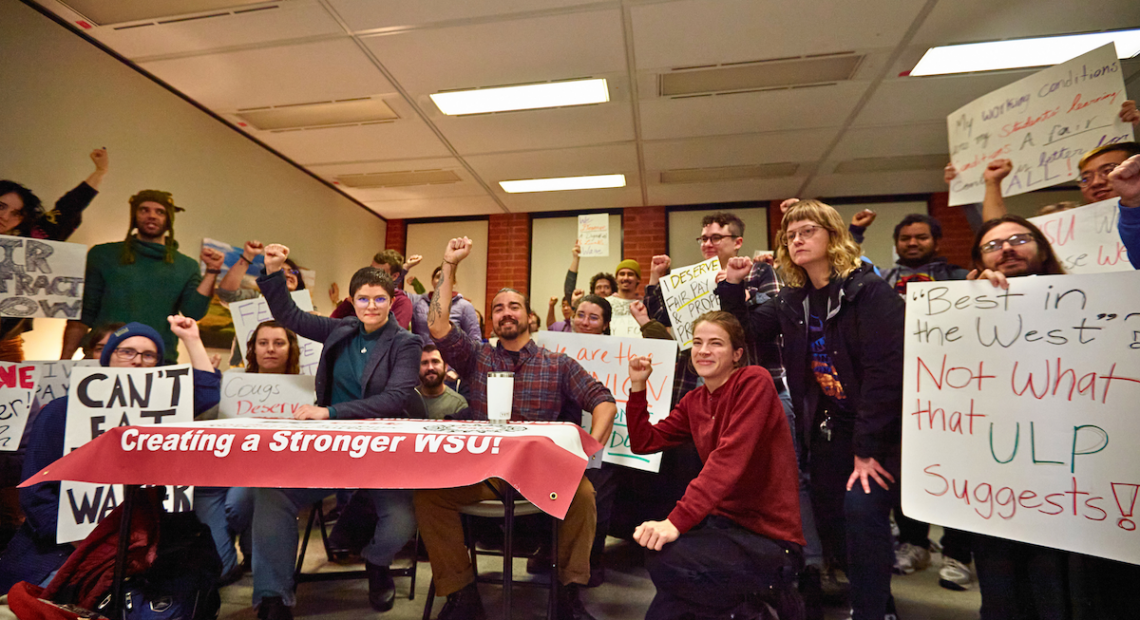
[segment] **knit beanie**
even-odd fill
[[[186,210],[175,205],[171,193],[158,190],[142,190],[130,198],[130,222],[121,258],[121,264],[133,264],[135,260],[135,253],[134,246],[135,238],[131,233],[137,229],[137,211],[143,202],[154,202],[165,207],[167,222],[165,242],[166,252],[164,262],[173,264],[177,246],[174,236],[174,227],[175,213]]]
[[[615,270],[615,275],[623,269],[631,269],[636,273],[639,279],[641,278],[641,270],[640,265],[636,260],[630,259],[626,259],[620,262],[619,262]]]
[[[113,332],[109,338],[101,354],[100,365],[104,367],[108,366],[113,352],[123,340],[136,336],[140,336],[148,338],[153,341],[157,349],[157,354],[160,361],[164,359],[165,348],[162,337],[153,327],[137,322],[131,322]]]

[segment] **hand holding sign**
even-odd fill
[[[271,274],[280,270],[289,254],[289,248],[280,244],[270,244],[264,248],[266,271],[267,274]]]
[[[330,418],[329,410],[324,407],[319,407],[315,405],[310,405],[306,404],[299,407],[293,414],[293,418],[299,420],[326,420]]]
[[[1134,126],[1140,125],[1140,112],[1137,108],[1136,102],[1132,100],[1126,100],[1123,104],[1119,114],[1121,120]]]
[[[1124,161],[1107,176],[1114,190],[1120,197],[1122,205],[1126,207],[1140,207],[1140,155],[1135,155]],[[1140,112],[1132,111],[1140,117]]]

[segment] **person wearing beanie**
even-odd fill
[[[65,562],[75,547],[69,543],[57,544],[56,537],[61,485],[57,482],[44,482],[20,490],[20,504],[26,516],[26,520],[0,557],[0,591],[5,592],[22,580],[42,587]],[[112,331],[99,330],[103,335],[101,344],[100,366],[114,368],[151,367],[164,365],[164,357],[168,348],[162,335],[153,327],[133,321]],[[39,411],[36,405],[30,415],[25,437],[28,447],[21,474],[21,482],[28,479],[64,455],[68,397],[63,396],[50,402]],[[167,327],[185,344],[193,370],[194,392],[194,411],[196,415],[216,405],[220,399],[221,375],[211,364],[195,321],[183,316],[168,316]]]
[[[89,327],[115,321],[136,321],[156,329],[164,344],[166,362],[171,363],[177,359],[176,339],[165,317],[180,314],[198,321],[206,314],[223,258],[222,253],[204,247],[200,257],[207,267],[205,276],[200,275],[198,261],[177,251],[178,244],[174,237],[175,213],[184,210],[176,206],[170,193],[157,190],[143,190],[130,198],[130,223],[126,239],[122,242],[97,245],[88,251],[81,319],[69,322],[65,330],[61,359],[70,359],[79,346]]]
[[[625,337],[638,338],[642,337],[640,326],[630,312],[630,307],[632,303],[641,299],[638,291],[641,281],[641,267],[637,260],[625,259],[618,263],[615,273],[617,288],[613,295],[607,298],[612,308],[612,319],[610,323],[611,335]]]

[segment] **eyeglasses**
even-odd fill
[[[795,231],[787,231],[784,235],[785,238],[784,245],[791,245],[797,238],[801,238],[805,241],[811,238],[817,230],[823,229],[823,226],[813,225],[807,225]]]
[[[703,235],[696,238],[697,242],[702,245],[706,243],[718,244],[720,242],[725,239],[734,239],[739,238],[739,236],[733,235],[726,235],[715,234],[706,236]]]
[[[302,272],[298,269],[288,269],[288,268],[283,271],[287,274],[291,274],[297,277],[300,277],[301,273]]]
[[[1087,186],[1093,183],[1097,176],[1107,179],[1108,175],[1120,165],[1116,163],[1107,163],[1094,170],[1088,171],[1081,175],[1078,183],[1082,186]]]
[[[1004,244],[1008,242],[1012,246],[1020,246],[1035,240],[1030,233],[1020,233],[1011,236],[1005,239],[998,239],[992,240],[979,247],[983,254],[993,253],[1003,249]]]
[[[364,308],[368,307],[370,304],[375,303],[375,305],[380,306],[388,303],[389,298],[386,296],[379,296],[372,298],[361,296],[354,299],[354,302],[357,307]]]
[[[155,364],[159,358],[158,353],[149,351],[141,352],[131,348],[116,348],[113,353],[120,359],[126,361],[133,361],[137,356],[141,356],[144,363]]]

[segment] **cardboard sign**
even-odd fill
[[[1118,112],[1126,98],[1123,75],[1114,44],[1109,44],[1061,64],[1046,69],[978,99],[954,112],[947,118],[951,158],[958,174],[950,185],[950,206],[982,202],[985,188],[983,173],[988,162],[1000,158],[1010,159],[1015,167],[1002,183],[1002,196],[1012,196],[1055,185],[1078,178],[1078,162],[1085,153],[1098,146],[1133,140],[1132,127],[1119,119]]]
[[[1118,197],[1078,208],[1028,219],[1037,226],[1048,239],[1058,259],[1069,274],[1097,273],[1133,270],[1117,228],[1119,216]]]
[[[125,426],[159,426],[193,422],[194,393],[193,376],[190,364],[155,368],[132,368],[74,367],[71,374],[64,447],[65,455],[80,447],[113,428]],[[66,481],[61,483],[58,517],[57,541],[61,543],[82,540],[116,507],[123,496],[122,486],[105,485]],[[168,487],[164,506],[169,512],[191,511],[192,488],[187,486]],[[173,450],[193,440],[193,431],[180,436],[151,435],[146,444],[156,450]]]
[[[229,306],[235,328],[235,336],[243,358],[247,355],[247,343],[250,336],[260,323],[274,319],[263,296],[258,298],[234,303]],[[298,336],[298,344],[301,352],[300,359],[300,374],[313,375],[317,369],[323,345],[308,339]],[[294,303],[302,310],[308,312],[313,310],[312,300],[307,290],[299,290],[291,293]]]
[[[907,291],[902,457],[902,505],[906,516],[959,529],[1133,563],[1140,563],[1140,540],[1137,492],[1140,487],[1140,454],[1135,447],[1140,427],[1135,405],[1140,399],[1140,311],[1140,274],[1124,273],[1010,278],[1008,292],[983,281],[912,283]]]
[[[251,417],[292,419],[295,411],[302,405],[315,403],[315,378],[311,375],[295,375],[252,373],[237,371],[229,371],[223,374],[221,389],[221,398],[218,409],[218,418],[251,418]]]
[[[75,367],[96,367],[100,365],[98,360],[79,359],[81,360],[57,360],[24,362],[36,367],[37,371],[36,390],[36,398],[41,408],[57,398],[65,396],[69,390],[71,370]]]
[[[31,407],[36,391],[37,370],[34,364],[27,364],[0,362],[0,452],[13,452],[17,450],[27,424]]]
[[[664,278],[660,279],[660,286],[672,324],[674,336],[683,351],[692,347],[692,324],[698,317],[707,312],[720,309],[720,301],[714,292],[716,285],[716,276],[721,268],[719,258],[714,257],[697,264],[673,270]]]
[[[580,257],[609,257],[609,217],[607,213],[598,214],[578,215],[578,234],[577,238],[580,246]]]
[[[642,356],[653,354],[653,371],[647,384],[648,409],[651,423],[667,416],[671,410],[677,351],[676,343],[668,340],[623,338],[599,335],[541,331],[531,336],[539,346],[568,355],[608,388],[615,398],[618,410],[612,435],[605,447],[604,461],[657,473],[660,465],[660,454],[638,455],[631,452],[625,417],[625,406],[628,401],[630,386],[628,366],[630,354]],[[589,431],[588,418],[584,416],[584,426]]]
[[[33,317],[79,319],[81,314],[87,245],[0,235],[0,315],[8,317]]]

